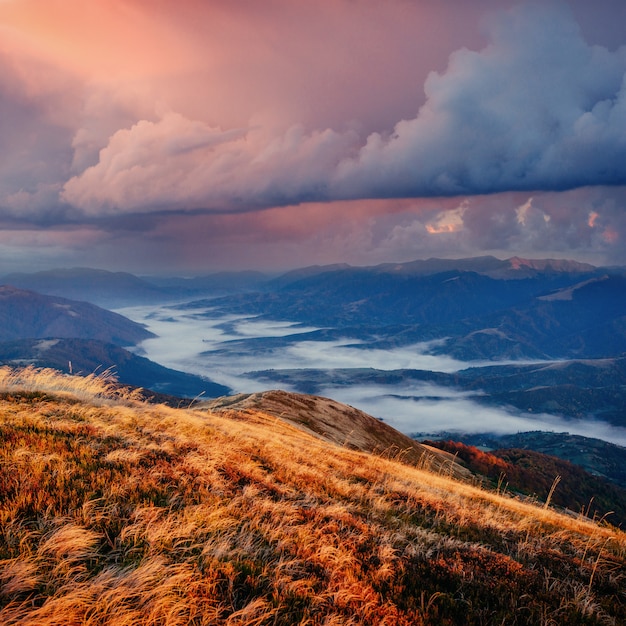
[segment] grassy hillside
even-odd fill
[[[223,408],[218,414],[199,404],[187,410],[150,405],[125,397],[105,380],[64,376],[51,371],[2,369],[0,373],[0,614],[1,624],[300,625],[541,624],[622,624],[626,622],[626,535],[618,530],[478,488],[429,468],[426,456],[421,467],[335,444],[261,409]]]
[[[604,517],[614,525],[623,528],[626,524],[626,489],[610,482],[599,476],[592,475],[581,467],[559,458],[530,450],[518,449],[501,449],[487,452],[460,442],[452,441],[427,442],[453,454],[473,471],[490,478],[494,483],[545,500],[552,490],[551,501],[555,504],[573,511],[584,511],[587,516],[600,518]],[[558,475],[558,482],[553,490],[554,480]]]

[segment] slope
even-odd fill
[[[101,340],[123,346],[133,345],[154,335],[142,326],[120,315],[103,309],[89,303],[70,300],[63,298],[45,295],[5,285],[0,287],[0,340],[5,341],[26,338],[72,337]]]
[[[606,518],[613,524],[623,528],[626,524],[626,489],[610,482],[599,476],[592,475],[581,467],[563,459],[530,450],[518,449],[502,449],[486,452],[460,442],[448,440],[427,443],[451,453],[461,462],[465,462],[471,470],[492,479],[495,484],[546,500],[549,496],[552,503],[576,511],[584,511],[589,517]]]
[[[158,394],[165,394],[181,397],[215,397],[231,393],[229,388],[202,377],[165,367],[146,358],[134,354],[123,348],[109,343],[86,339],[63,338],[59,339],[25,339],[8,342],[0,342],[0,363],[14,366],[32,365],[42,368],[53,368],[61,371],[88,374],[108,370],[115,375],[120,383],[152,390]]]
[[[626,535],[617,530],[483,490],[441,474],[336,445],[263,412],[233,410],[217,414],[204,408],[176,409],[111,398],[98,378],[84,379],[45,372],[2,370],[0,380],[1,449],[0,478],[0,622],[4,624],[142,624],[284,625],[359,624],[374,625],[473,624],[624,623],[626,612],[623,595],[626,572]]]
[[[389,458],[394,458],[413,465],[430,467],[447,474],[468,479],[472,475],[464,467],[454,462],[454,458],[449,455],[442,455],[439,450],[428,447],[401,433],[385,423],[355,408],[324,397],[287,392],[279,390],[219,398],[206,404],[213,413],[230,413],[234,410],[242,414],[258,415],[259,413],[294,424],[332,443],[351,449],[375,454]]]

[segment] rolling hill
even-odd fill
[[[8,342],[0,342],[0,363],[15,366],[30,365],[41,368],[53,368],[66,373],[88,374],[109,371],[123,384],[148,389],[157,393],[186,398],[192,398],[199,396],[211,398],[229,394],[231,389],[205,378],[165,367],[113,344],[87,339],[74,339],[60,338],[39,340],[33,339],[25,339]]]
[[[438,449],[426,446],[403,434],[381,421],[355,408],[324,397],[305,394],[298,394],[277,390],[219,398],[206,405],[214,413],[231,413],[235,410],[241,413],[257,414],[261,412],[269,416],[289,422],[329,442],[348,448],[392,458],[399,458],[408,463],[415,465],[422,465],[426,462],[436,469],[458,477],[469,478],[470,474],[449,455],[441,455]]]
[[[8,285],[2,285],[0,289],[0,341],[7,341],[25,338],[75,338],[94,339],[108,342],[121,346],[133,345],[154,335],[144,327],[120,315],[86,302],[75,301],[16,288]]]
[[[216,413],[207,404],[179,410],[112,395],[105,381],[34,370],[20,371],[0,369],[0,516],[0,622],[9,625],[39,624],[233,625],[350,624],[407,626],[445,624],[616,624],[625,622],[626,535],[617,529],[543,505],[486,490],[434,468],[338,445],[304,427],[257,408],[224,407]]]

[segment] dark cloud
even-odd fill
[[[68,177],[72,154],[71,141],[73,130],[58,114],[59,110],[75,110],[78,102],[66,93],[69,83],[68,78],[45,64],[31,59],[22,59],[20,63],[10,58],[0,50],[0,210],[3,214],[18,218],[42,212],[45,208],[58,206],[58,195],[64,180]]]
[[[86,250],[77,237],[89,242],[90,263],[121,268],[141,256],[143,271],[150,266],[201,268],[263,265],[281,269],[297,264],[343,261],[360,264],[434,256],[468,256],[475,253],[576,256],[592,262],[626,262],[626,61],[620,1],[523,4],[511,10],[509,0],[481,0],[471,3],[419,3],[362,1],[358,15],[351,0],[323,0],[320,7],[275,1],[269,13],[252,2],[240,6],[187,0],[174,13],[170,2],[157,2],[149,14],[140,0],[127,1],[141,45],[112,47],[108,33],[117,16],[101,4],[97,15],[109,15],[91,50],[87,33],[75,41],[72,50],[85,49],[85,57],[67,59],[64,46],[56,46],[47,60],[45,40],[26,44],[8,29],[0,43],[0,217],[7,228],[0,238],[0,261],[25,260],[30,253],[76,265]],[[476,24],[484,9],[492,14],[480,36]],[[603,35],[607,19],[621,23]],[[57,41],[63,31],[50,25]]]
[[[576,23],[565,5],[522,6],[493,18],[489,24],[490,43],[479,52],[462,49],[452,54],[445,73],[431,73],[425,84],[427,101],[415,119],[399,122],[390,138],[373,133],[357,156],[341,163],[336,188],[348,195],[410,196],[475,194],[520,190],[562,190],[591,185],[620,185],[626,183],[626,45],[613,52],[601,47],[586,44]]]
[[[142,212],[169,208],[241,209],[340,198],[447,196],[480,194],[518,190],[561,190],[593,185],[626,185],[626,46],[613,51],[586,43],[567,6],[553,4],[524,6],[496,15],[489,24],[490,43],[479,52],[461,49],[451,54],[446,72],[430,74],[425,84],[426,101],[415,118],[399,122],[389,136],[371,133],[361,148],[357,133],[328,130],[309,132],[299,125],[275,134],[271,128],[253,127],[241,130],[222,130],[169,111],[156,121],[141,121],[114,134],[100,154],[99,162],[66,182],[62,199],[90,213]]]

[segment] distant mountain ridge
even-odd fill
[[[44,294],[88,301],[106,308],[117,308],[139,304],[147,304],[201,297],[205,295],[223,295],[245,291],[272,291],[297,282],[325,274],[348,271],[360,271],[376,274],[423,276],[451,271],[472,272],[495,278],[524,278],[543,273],[559,274],[568,273],[586,274],[599,270],[592,265],[571,260],[555,259],[526,259],[518,257],[502,260],[492,256],[452,259],[434,258],[397,263],[385,263],[373,266],[354,266],[344,263],[317,265],[294,269],[273,277],[268,274],[253,270],[239,271],[222,271],[191,277],[138,276],[127,272],[119,272],[83,267],[53,269],[35,272],[17,272],[0,276],[0,282]]]
[[[161,289],[132,274],[124,272],[111,272],[104,270],[85,268],[62,268],[32,273],[15,273],[4,276],[0,280],[6,284],[48,295],[58,296],[81,301],[87,301],[106,308],[112,308],[132,302],[160,301],[165,297]]]
[[[390,272],[420,275],[433,274],[451,271],[468,271],[499,278],[523,278],[540,272],[563,273],[587,273],[595,271],[596,267],[592,265],[571,260],[561,259],[528,259],[515,256],[508,259],[501,260],[493,256],[476,257],[456,259],[444,259],[435,257],[424,260],[418,260],[396,264],[388,263],[379,265],[372,268],[384,272]]]
[[[188,398],[200,397],[211,398],[229,394],[229,388],[202,377],[165,367],[113,344],[89,339],[58,338],[56,339],[24,339],[7,342],[0,342],[0,363],[18,367],[29,365],[42,368],[53,368],[65,373],[82,374],[102,373],[108,370],[123,384],[151,390],[159,394]]]
[[[0,340],[4,341],[25,338],[80,338],[102,340],[121,346],[134,345],[155,335],[143,326],[122,316],[87,302],[81,302],[59,297],[43,295],[35,292],[4,285],[0,287]]]
[[[0,282],[44,294],[82,301],[87,301],[108,309],[121,308],[126,306],[161,303],[174,300],[185,299],[216,293],[222,295],[252,288],[264,282],[268,278],[260,272],[223,272],[192,278],[139,277],[128,272],[113,272],[105,270],[89,268],[61,268],[31,273],[13,273],[0,277]]]

